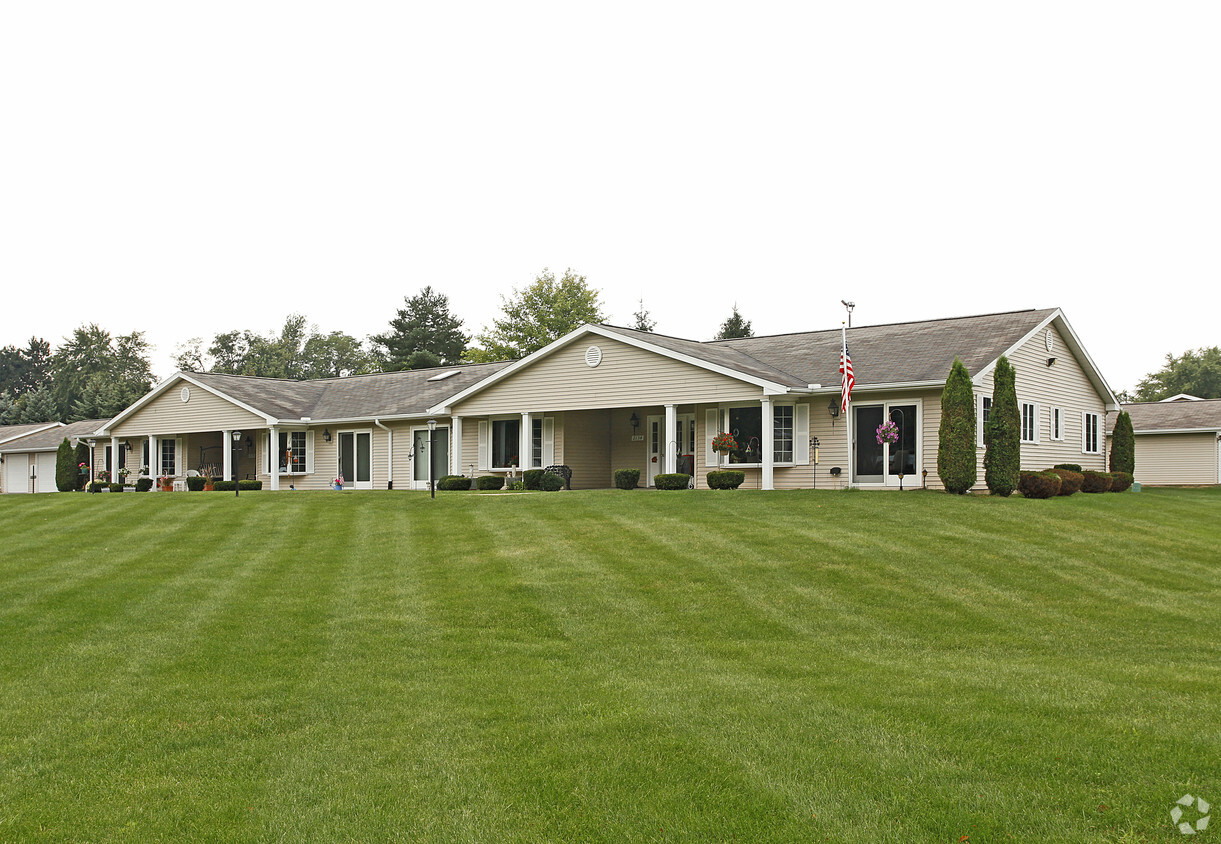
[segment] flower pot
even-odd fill
[[[343,487],[341,484],[335,483],[334,482],[331,484],[331,488],[336,491],[342,491]]]

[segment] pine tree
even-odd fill
[[[746,320],[741,316],[735,302],[731,315],[721,326],[717,334],[713,339],[719,340],[751,337],[754,336],[750,321]]]
[[[80,474],[79,467],[75,459],[75,452],[66,436],[57,448],[56,463],[56,486],[58,491],[67,492],[76,490]]]
[[[468,336],[462,332],[462,321],[450,312],[448,297],[426,285],[417,295],[404,298],[404,305],[390,322],[390,331],[370,337],[384,359],[386,371],[408,370],[458,362],[466,348]]]
[[[57,421],[59,415],[56,401],[54,396],[48,388],[44,386],[22,397],[21,402],[22,406],[20,422],[24,424]]]
[[[1020,479],[1020,444],[1021,422],[1016,393],[1016,373],[1007,358],[1003,355],[999,358],[994,374],[994,391],[989,420],[984,430],[985,450],[984,463],[986,483],[992,494],[1007,497],[1016,490]]]
[[[973,386],[969,373],[963,363],[956,357],[944,387],[941,399],[941,419],[939,431],[937,469],[939,477],[948,492],[962,494],[973,488],[977,480],[976,427]]]
[[[1111,437],[1111,449],[1109,461],[1109,471],[1134,474],[1135,463],[1134,452],[1134,433],[1130,415],[1125,411],[1121,411],[1116,420]]]
[[[654,332],[656,325],[656,321],[652,319],[649,313],[645,308],[641,298],[638,310],[633,314],[634,322],[633,328],[640,331],[649,332]]]

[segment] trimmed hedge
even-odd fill
[[[108,484],[101,481],[91,481],[87,486],[87,491],[90,493],[98,493],[108,488]]]
[[[1034,499],[1048,499],[1058,495],[1062,484],[1060,476],[1051,472],[1026,472],[1022,471],[1019,477],[1018,489],[1025,498]]]
[[[1054,468],[1067,470],[1078,473],[1084,472],[1080,464],[1063,463],[1061,464],[1055,464]]]
[[[485,475],[475,479],[476,488],[483,491],[496,490],[501,490],[504,486],[505,478],[501,475]]]
[[[1100,493],[1109,491],[1113,482],[1111,476],[1106,473],[1096,472],[1087,470],[1082,473],[1084,477],[1082,487],[1082,491],[1086,493]]]
[[[135,487],[135,491],[140,492],[148,492],[152,487],[154,482],[152,478],[148,477],[141,477],[136,480]]]
[[[745,472],[740,470],[719,470],[707,472],[707,482],[710,489],[736,489],[745,481]]]
[[[244,479],[238,482],[238,491],[260,491],[263,487],[263,482],[260,480],[252,480]],[[213,491],[220,492],[230,492],[235,490],[235,482],[230,480],[215,480],[213,483]]]
[[[571,484],[572,472],[570,467],[562,464],[549,466],[544,468],[544,472],[549,473],[560,475],[564,480],[566,489],[571,490]]]
[[[540,480],[540,488],[546,492],[552,492],[561,490],[565,488],[565,480],[561,475],[552,473],[545,473]]]
[[[662,473],[654,476],[654,484],[657,489],[662,490],[684,490],[688,488],[691,479],[691,475],[683,473]]]
[[[1046,471],[1058,475],[1061,479],[1062,483],[1058,495],[1063,496],[1068,496],[1080,491],[1085,477],[1079,472],[1061,468],[1054,468]]]
[[[186,479],[186,486],[189,491],[203,491],[203,490],[209,479],[202,476],[188,476]]]
[[[542,478],[546,472],[542,469],[527,469],[522,474],[522,480],[524,485],[524,489],[537,491],[542,489]]]
[[[219,480],[213,482],[213,491],[222,492],[227,492],[234,491],[236,487],[236,482],[231,480]]]
[[[124,492],[124,486],[121,482],[119,483],[112,483],[108,484],[109,492],[115,493]]]
[[[613,475],[614,482],[614,486],[619,489],[624,490],[637,489],[641,471],[642,470],[633,468],[616,470]]]
[[[436,482],[436,489],[442,491],[465,491],[470,490],[472,483],[472,479],[465,476],[454,476],[451,475],[443,477]]]
[[[1134,478],[1131,473],[1119,471],[1109,473],[1112,479],[1112,485],[1109,491],[1114,492],[1124,492],[1131,488],[1134,482]]]

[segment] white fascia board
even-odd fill
[[[280,426],[317,427],[321,425],[340,425],[370,423],[374,423],[378,420],[393,422],[398,421],[425,420],[431,416],[441,415],[427,412],[406,414],[376,414],[354,417],[317,418],[304,421],[297,419],[288,419],[276,420],[273,424]]]
[[[99,436],[109,436],[112,428],[121,421],[165,392],[179,380],[185,381],[217,397],[266,420],[269,425],[278,424],[278,420],[274,417],[201,382],[191,377],[189,373],[180,371],[161,382],[142,398],[113,418],[95,433]]]
[[[1215,434],[1221,437],[1221,430],[1209,427],[1204,427],[1200,428],[1155,429],[1136,429],[1132,432],[1136,435],[1188,434]],[[1109,430],[1108,437],[1114,432]]]
[[[476,383],[428,409],[429,414],[451,413],[453,405],[513,374],[519,370],[563,348],[582,336],[591,334],[616,341],[678,361],[758,386],[770,395],[786,394],[797,389],[702,360],[606,329],[599,325],[585,324],[541,349]]]
[[[1007,357],[1013,354],[1026,343],[1055,323],[1070,350],[1095,388],[1106,402],[1105,409],[1109,411],[1121,409],[1118,399],[1107,383],[1101,372],[1082,344],[1079,337],[1065,318],[1061,309],[1057,308],[1052,313],[1009,348],[1001,354]],[[972,379],[975,386],[982,386],[983,378],[994,370],[1000,355],[978,372]]]
[[[37,427],[27,431],[0,439],[0,443],[8,442],[19,439],[57,427],[66,427],[65,423],[59,422],[45,423],[42,427]]]

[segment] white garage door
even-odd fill
[[[57,488],[55,479],[57,458],[55,452],[45,452],[35,454],[36,464],[35,492],[56,492]]]
[[[28,454],[21,454],[9,454],[5,456],[4,465],[4,493],[26,493],[30,492],[29,467]]]

